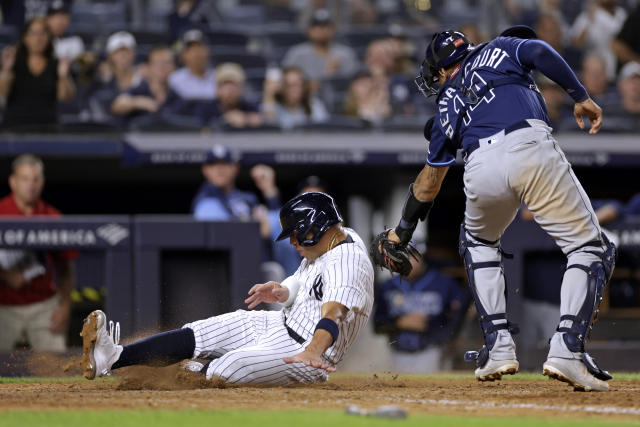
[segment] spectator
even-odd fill
[[[185,66],[173,72],[169,78],[169,87],[181,98],[187,100],[213,100],[216,96],[216,84],[215,73],[209,66],[209,60],[210,52],[203,34],[200,30],[193,29],[185,32],[181,40],[183,47],[181,55],[181,59]]]
[[[40,351],[55,351],[60,352],[66,350],[65,337],[70,317],[71,300],[70,295],[75,285],[74,260],[77,256],[76,252],[62,251],[45,253],[16,249],[2,249],[0,253],[0,323],[2,330],[0,337],[0,351],[11,351],[25,336],[32,349]],[[34,156],[26,154],[18,157],[12,162],[12,173],[8,180],[12,193],[0,200],[0,215],[22,216],[29,217],[43,215],[57,217],[61,215],[59,211],[41,199],[44,182],[44,169],[42,161]]]
[[[567,46],[565,43],[563,24],[560,18],[556,14],[548,13],[542,13],[537,19],[534,28],[539,38],[553,47],[566,61],[573,69],[579,69],[581,58],[581,52],[571,46]]]
[[[620,95],[622,99],[621,104],[625,113],[634,115],[636,122],[640,116],[640,63],[633,61],[628,63],[621,69],[618,83],[618,87]]]
[[[309,42],[304,43],[291,47],[283,59],[284,66],[289,67],[293,66],[301,68],[312,82],[312,87],[315,91],[319,86],[321,79],[334,76],[349,77],[356,71],[358,66],[357,57],[353,49],[349,47],[335,43],[334,39],[336,33],[334,24],[328,11],[324,9],[320,9],[314,12],[308,31]]]
[[[111,107],[114,100],[118,95],[139,85],[142,80],[142,75],[134,64],[135,57],[136,41],[131,33],[124,31],[119,31],[111,35],[107,40],[106,46],[107,60],[98,67],[98,82],[90,100],[90,105],[94,120],[104,122],[112,120]]]
[[[587,5],[586,9],[577,17],[570,31],[573,44],[580,49],[585,50],[590,52],[594,51],[600,55],[606,62],[606,78],[611,81],[615,80],[616,72],[616,58],[610,46],[613,39],[619,32],[627,16],[627,12],[623,8],[618,6],[618,0],[591,0]]]
[[[616,91],[614,86],[610,85],[607,79],[606,68],[606,62],[599,54],[594,52],[587,55],[582,62],[582,68],[581,79],[587,91],[597,104],[606,111],[613,105],[619,104],[620,98]]]
[[[2,67],[0,71],[0,97],[6,98],[6,108],[4,116],[4,126],[16,126],[34,124],[53,124],[57,122],[57,107],[59,101],[69,101],[75,95],[75,87],[69,73],[69,60],[55,60],[53,49],[52,39],[44,19],[37,18],[27,22],[16,49],[11,45],[2,51]]]
[[[69,36],[66,33],[71,21],[69,7],[61,0],[54,0],[49,7],[47,13],[47,25],[52,35],[56,57],[59,59],[67,59],[72,61],[81,56],[85,52],[84,41],[78,36]]]
[[[206,104],[212,108],[205,108],[203,115],[208,121],[218,118],[222,118],[223,123],[234,128],[238,128],[257,127],[263,124],[262,116],[260,115],[258,106],[245,100],[243,96],[245,80],[245,73],[239,65],[234,63],[224,63],[216,68],[217,96],[215,102]]]
[[[157,113],[164,105],[169,95],[168,77],[175,69],[173,53],[170,48],[163,46],[158,46],[149,51],[147,62],[147,78],[137,86],[119,95],[114,101],[111,107],[112,113],[116,115],[125,116],[129,119],[140,115]]]
[[[434,268],[428,266],[426,262],[411,258],[413,268],[409,276],[392,278],[381,285],[376,296],[375,325],[376,332],[388,335],[391,349],[392,372],[427,373],[442,370],[445,355],[443,350],[447,342],[451,341],[461,324],[470,303],[470,295],[453,279],[442,274]]]
[[[611,47],[618,60],[618,65],[623,65],[630,61],[634,61],[640,63],[640,1],[627,18],[617,36],[612,42]]]
[[[289,130],[295,127],[309,123],[318,123],[325,122],[329,119],[329,115],[323,103],[312,95],[310,83],[300,68],[290,67],[284,70],[280,79],[266,77],[264,85],[262,110],[267,122],[277,125],[283,129]]]
[[[223,18],[215,2],[198,0],[177,0],[175,3],[175,9],[168,17],[170,34],[173,41],[190,29],[197,28],[207,29],[211,27],[211,24],[223,22]]]
[[[383,84],[380,80],[376,80],[369,71],[362,71],[358,73],[350,84],[343,106],[344,113],[348,116],[360,118],[373,124],[379,124],[391,115],[392,111],[389,96],[389,91],[387,86]]]
[[[410,87],[413,87],[413,75],[409,75],[407,70],[396,70],[396,66],[401,63],[399,56],[401,53],[395,50],[397,45],[392,38],[385,38],[372,41],[367,48],[365,59],[366,66],[372,77],[374,86],[382,90],[386,89],[392,109],[395,114],[410,114],[414,112],[410,100]],[[412,66],[411,71],[415,71]]]

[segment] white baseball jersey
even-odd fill
[[[284,385],[299,382],[312,382],[327,381],[327,371],[306,366],[300,363],[286,364],[282,359],[302,352],[312,339],[316,325],[321,318],[321,307],[324,303],[334,301],[346,306],[349,310],[347,316],[339,325],[340,333],[338,339],[322,356],[333,367],[342,359],[366,324],[372,309],[374,292],[373,285],[374,277],[373,268],[363,241],[353,230],[346,228],[347,239],[312,262],[304,259],[294,276],[301,284],[293,304],[289,307],[279,311],[248,311],[242,310],[194,322],[183,326],[193,329],[196,345],[193,358],[222,356],[212,361],[207,370],[207,378],[217,377],[231,383]]]

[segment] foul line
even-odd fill
[[[405,398],[404,402],[410,403],[433,404],[438,405],[461,406],[469,406],[489,408],[501,408],[532,409],[562,411],[584,412],[604,414],[640,415],[640,408],[603,407],[593,406],[580,406],[574,405],[566,406],[550,405],[527,403],[508,403],[488,402],[466,401],[440,399],[422,399],[414,400]]]

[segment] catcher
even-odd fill
[[[562,151],[552,136],[545,103],[530,74],[535,68],[560,85],[575,100],[574,115],[580,128],[584,129],[583,115],[587,116],[592,124],[588,134],[596,134],[602,125],[602,111],[593,101],[563,58],[528,27],[513,27],[489,43],[473,46],[462,32],[450,31],[434,34],[416,82],[424,96],[435,96],[439,113],[425,125],[425,138],[430,141],[426,164],[410,187],[399,224],[376,237],[371,248],[374,262],[400,274],[407,274],[412,250],[408,244],[419,220],[426,220],[449,166],[455,162],[457,149],[462,149],[465,163],[464,178],[466,209],[458,243],[479,317],[485,344],[479,352],[467,352],[464,359],[476,361],[475,377],[480,381],[492,381],[517,372],[519,367],[512,335],[518,328],[507,320],[505,280],[503,274],[500,238],[513,219],[522,203],[526,204],[540,226],[552,237],[569,259],[562,283],[559,325],[550,342],[548,357],[543,366],[543,374],[568,383],[580,390],[608,390],[609,373],[599,368],[585,349],[585,341],[597,314],[604,290],[614,268],[615,247],[602,233],[589,200]]]

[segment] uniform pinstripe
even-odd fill
[[[321,319],[321,305],[332,300],[349,308],[346,318],[339,324],[340,334],[335,344],[325,351],[323,358],[333,367],[342,359],[366,324],[372,309],[373,301],[373,269],[363,242],[353,230],[344,228],[350,238],[310,263],[305,258],[293,276],[302,283],[292,305],[280,311],[238,311],[198,321],[185,325],[194,331],[196,346],[193,358],[222,356],[212,362],[207,371],[207,378],[219,377],[230,383],[276,384],[281,385],[299,382],[325,382],[328,376],[326,371],[305,366],[300,363],[287,364],[281,359],[300,353],[311,340],[317,323]],[[303,345],[291,338],[284,323],[305,340]]]

